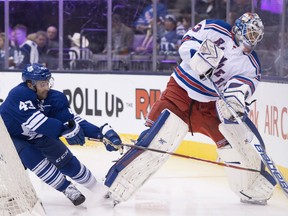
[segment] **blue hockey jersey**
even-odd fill
[[[77,116],[74,115],[71,110],[66,96],[61,92],[56,90],[50,89],[50,90],[46,99],[42,100],[37,99],[37,95],[34,91],[27,87],[26,83],[21,83],[12,89],[5,100],[0,107],[0,113],[7,128],[7,129],[11,136],[23,137],[29,140],[42,137],[44,135],[57,140],[61,135],[63,131],[67,129],[64,125],[64,123],[74,118],[80,125],[84,131],[85,135],[92,138],[102,138],[102,134],[98,127]]]

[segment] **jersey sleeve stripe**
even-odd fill
[[[212,30],[219,32],[219,33],[229,37],[232,38],[232,37],[231,33],[226,30],[227,29],[221,28],[217,25],[212,24],[210,25],[206,25],[204,29],[207,30],[211,29]]]
[[[187,35],[182,39],[181,44],[182,44],[187,41],[193,40],[191,41],[197,41],[200,45],[203,41],[198,39],[194,37],[189,36],[191,35]]]
[[[83,121],[85,120],[83,119],[79,116],[80,115],[74,114],[74,115],[74,120],[78,123],[82,122]]]
[[[247,55],[250,61],[255,68],[256,70],[256,75],[257,75],[261,74],[261,70],[259,62],[257,60],[253,55],[249,54],[250,55]]]
[[[177,77],[189,88],[201,94],[212,97],[218,97],[218,94],[213,90],[204,85],[200,82],[191,76],[180,67],[182,66],[179,66],[175,68],[174,72]]]
[[[255,92],[255,86],[252,80],[249,79],[245,77],[239,76],[235,76],[232,78],[235,78],[241,82],[246,84],[250,87],[252,94]]]
[[[23,123],[24,126],[34,131],[44,123],[48,118],[43,114],[39,111],[38,111],[34,113],[27,121]]]

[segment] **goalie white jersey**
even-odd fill
[[[260,79],[261,73],[260,64],[255,51],[249,54],[245,54],[240,47],[237,46],[231,33],[231,26],[226,22],[219,20],[203,20],[185,34],[182,40],[182,43],[179,49],[179,53],[182,60],[181,64],[174,70],[173,77],[180,86],[187,91],[189,97],[201,102],[217,101],[218,96],[210,82],[207,80],[201,80],[198,73],[192,70],[189,64],[191,58],[199,48],[202,42],[206,39],[213,41],[216,45],[224,51],[224,56],[221,60],[217,68],[213,72],[211,77],[220,90],[225,89],[225,85],[228,81],[233,79],[238,83],[240,82],[249,85],[249,97],[253,94]]]

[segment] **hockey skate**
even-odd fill
[[[240,201],[242,203],[256,205],[263,205],[263,206],[267,205],[267,201],[266,199],[262,200],[258,200],[248,199],[241,198]]]
[[[76,206],[77,206],[83,203],[85,200],[86,199],[84,195],[72,184],[70,184],[63,192],[66,197]]]

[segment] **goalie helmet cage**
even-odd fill
[[[23,166],[21,162],[17,152],[5,126],[1,116],[0,117],[0,135],[1,139],[0,146],[0,216],[39,216],[46,215],[41,203],[37,196],[33,186],[28,175]]]

